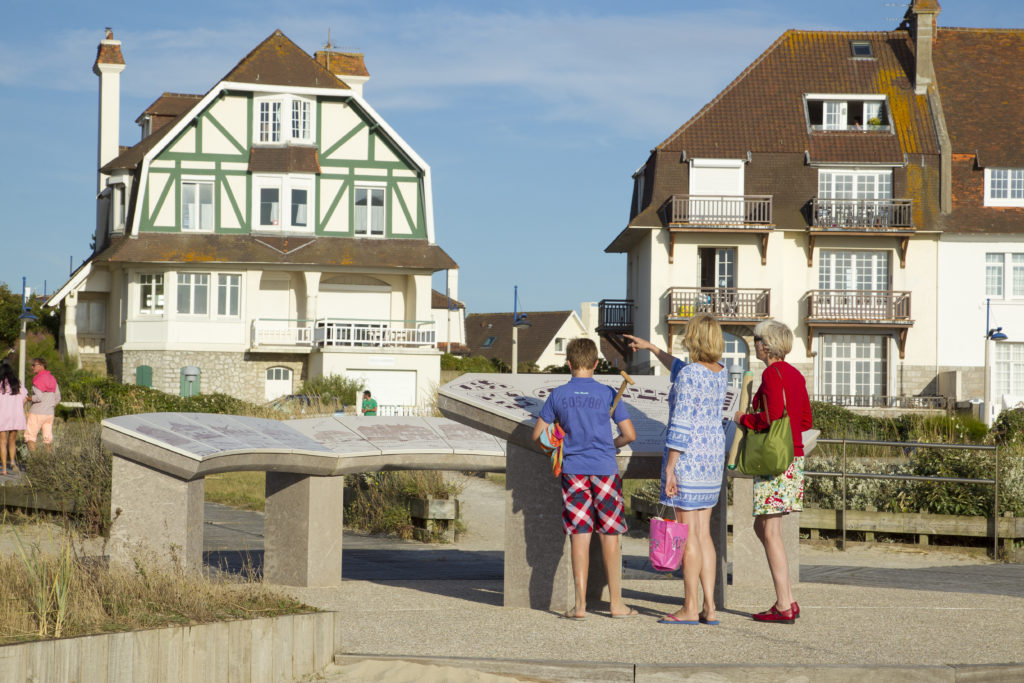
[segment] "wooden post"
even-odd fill
[[[875,541],[875,535],[873,531],[865,531],[865,542],[872,543]],[[876,506],[870,504],[866,506],[866,510],[870,512],[877,512]]]

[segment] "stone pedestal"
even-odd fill
[[[764,548],[754,531],[752,510],[753,490],[753,479],[739,476],[733,479],[733,541],[731,558],[732,566],[733,586],[763,587],[775,590],[765,555]],[[794,588],[799,582],[799,512],[782,516],[782,537],[789,565],[790,580]]]
[[[204,479],[183,480],[124,458],[113,455],[112,471],[110,553],[113,563],[132,563],[136,557],[143,561],[180,566],[190,571],[199,571],[202,567],[204,510]]]
[[[561,515],[562,505],[560,480],[552,475],[549,460],[543,455],[509,442],[506,460],[506,514],[504,568],[504,606],[563,611],[572,607],[575,601],[568,539],[562,530]]]
[[[297,586],[333,586],[341,583],[344,476],[314,476],[289,473],[267,472],[266,481],[264,580],[270,583]]]

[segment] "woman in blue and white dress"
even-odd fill
[[[718,625],[714,600],[717,558],[710,532],[711,511],[718,501],[724,471],[725,453],[725,436],[722,424],[722,411],[727,385],[727,374],[720,360],[725,346],[720,326],[711,315],[699,314],[690,319],[683,341],[690,354],[691,363],[686,364],[642,339],[628,335],[633,350],[651,350],[671,371],[672,384],[669,395],[669,420],[662,471],[661,503],[674,508],[676,521],[688,524],[689,533],[683,560],[685,602],[679,610],[664,617],[658,623],[688,625]],[[698,609],[698,584],[703,590],[703,605]]]

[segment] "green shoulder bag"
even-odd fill
[[[742,447],[737,459],[737,469],[744,474],[763,477],[777,476],[788,469],[794,458],[794,447],[790,421],[786,407],[785,389],[783,385],[784,412],[780,418],[772,421],[762,400],[762,406],[770,423],[767,430],[758,432],[748,429],[743,441]]]

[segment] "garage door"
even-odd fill
[[[401,370],[351,369],[346,374],[360,379],[364,384],[366,389],[370,390],[374,399],[381,405],[417,405],[416,378],[416,372],[409,370]]]

